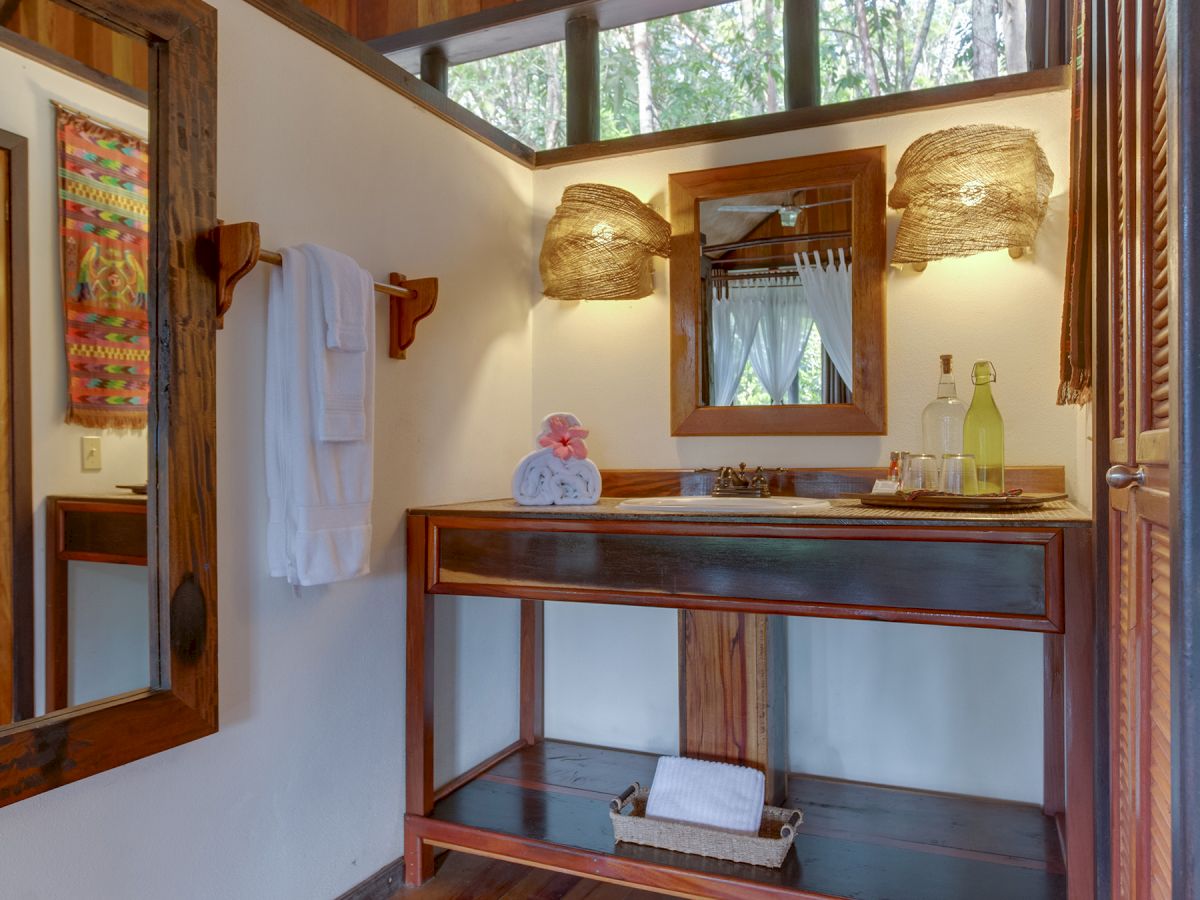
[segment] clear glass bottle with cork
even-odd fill
[[[967,406],[958,398],[952,370],[952,355],[944,354],[940,356],[941,372],[937,390],[937,397],[925,407],[922,418],[923,452],[934,456],[940,462],[946,454],[957,455],[963,453],[964,424],[967,414]]]

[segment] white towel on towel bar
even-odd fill
[[[646,816],[655,818],[708,826],[745,834],[757,834],[761,823],[765,796],[765,779],[762,771],[734,765],[679,757],[660,757],[647,800]]]
[[[268,305],[266,384],[266,466],[269,509],[268,551],[270,575],[287,578],[293,585],[316,585],[349,579],[369,573],[373,448],[374,315],[365,318],[365,350],[357,353],[328,349],[326,315],[306,251],[286,247],[281,268],[272,269]],[[361,393],[362,437],[358,440],[321,440],[318,425],[321,413],[320,387],[328,375],[329,357],[357,358],[363,370]]]
[[[320,376],[315,383],[317,408],[316,426],[318,439],[329,441],[362,441],[365,435],[365,390],[368,329],[374,322],[374,285],[372,277],[352,259],[342,253],[312,244],[304,244],[298,249],[303,253],[309,296],[315,298],[323,314],[324,354],[315,342],[311,349]]]

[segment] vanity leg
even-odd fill
[[[1064,640],[1062,634],[1047,634],[1044,639],[1044,772],[1043,811],[1046,816],[1057,817],[1063,814],[1065,797],[1065,747]]]
[[[1096,670],[1095,598],[1093,586],[1091,553],[1092,537],[1089,529],[1067,529],[1064,534],[1065,633],[1063,637],[1065,662],[1066,836],[1066,860],[1069,900],[1091,900],[1095,894],[1095,810],[1094,803]]]
[[[420,886],[434,875],[434,848],[426,844],[411,825],[406,828],[404,858],[404,872],[405,884],[409,886]]]
[[[433,772],[434,658],[434,599],[426,595],[428,548],[428,524],[425,516],[409,516],[407,520],[407,541],[408,565],[406,641],[407,666],[406,683],[406,810],[410,818],[425,816],[432,811],[434,800]],[[419,884],[432,875],[432,848],[425,846],[412,822],[407,820],[405,841],[406,882],[411,885]]]
[[[531,746],[541,741],[544,733],[544,602],[522,598],[520,616],[520,735],[522,743]]]
[[[68,562],[60,557],[59,552],[62,531],[58,503],[53,499],[48,499],[46,505],[45,582],[45,692],[47,713],[67,708],[69,704],[68,690],[69,682],[69,623]]]
[[[685,610],[679,614],[680,714],[680,751],[682,755],[748,766],[764,771],[767,803],[781,804],[787,796],[786,622],[782,616]]]

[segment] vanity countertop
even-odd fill
[[[445,505],[412,508],[410,514],[444,517],[457,516],[476,518],[514,518],[649,521],[690,521],[724,523],[787,524],[917,524],[935,526],[982,524],[992,527],[1080,527],[1092,524],[1091,515],[1067,501],[1054,501],[1038,509],[1006,512],[971,512],[868,508],[853,500],[829,499],[830,508],[807,511],[801,516],[771,515],[743,515],[629,510],[618,507],[624,498],[602,497],[598,504],[590,506],[522,506],[510,499],[487,500]]]

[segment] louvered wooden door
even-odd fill
[[[1167,0],[1121,0],[1109,6],[1108,182],[1111,250],[1110,282],[1108,286],[1110,334],[1110,451],[1113,468],[1109,471],[1111,723],[1113,893],[1117,898],[1168,900],[1172,890],[1171,811],[1170,535],[1171,293],[1169,262],[1172,220],[1168,178]]]

